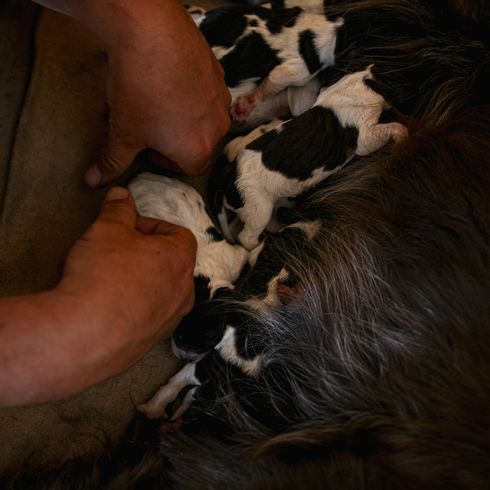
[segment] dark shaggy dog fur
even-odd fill
[[[414,81],[400,77],[400,101],[413,116],[410,139],[404,145],[359,160],[322,188],[304,197],[296,212],[302,218],[323,220],[322,233],[306,248],[285,247],[279,257],[301,279],[295,298],[278,311],[250,319],[264,326],[256,334],[268,363],[258,378],[247,377],[216,359],[207,396],[205,391],[185,415],[181,429],[165,432],[157,442],[157,431],[129,435],[127,445],[96,464],[80,463],[69,469],[45,475],[47,488],[311,489],[487,489],[490,481],[490,233],[490,107],[481,104],[488,99],[486,38],[480,36],[485,2],[450,1],[454,14],[464,29],[449,25],[436,36],[400,43],[401,58],[393,73],[385,68],[386,86],[396,94],[397,86],[388,82],[425,65],[418,95],[407,89]],[[432,2],[430,10],[421,2],[363,0],[331,8],[348,8],[357,15],[386,4],[396,14],[410,14],[423,25],[443,2]],[[40,480],[25,476],[10,483],[11,488],[40,488]],[[395,46],[386,55],[391,61],[398,60]],[[419,65],[409,64],[418,52]]]

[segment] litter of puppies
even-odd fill
[[[222,66],[232,97],[233,133],[209,180],[207,206],[195,190],[173,178],[143,174],[129,185],[140,213],[189,227],[197,238],[196,307],[173,334],[173,351],[187,363],[140,410],[164,425],[166,434],[133,432],[115,455],[100,461],[83,478],[87,488],[102,488],[249,489],[484,489],[490,480],[490,356],[490,281],[490,91],[490,14],[485,0],[359,0],[355,1],[275,0],[268,6],[234,6],[192,13]],[[51,482],[71,482],[70,475],[58,472]]]

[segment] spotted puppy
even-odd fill
[[[174,339],[178,347],[184,341],[187,352],[197,354],[191,360],[158,391],[150,401],[138,408],[150,418],[168,418],[173,422],[186,411],[195,399],[212,399],[215,394],[213,384],[224,370],[232,371],[235,377],[258,377],[267,366],[267,360],[263,353],[264,346],[258,340],[262,335],[260,319],[269,312],[279,308],[296,297],[299,281],[298,274],[287,266],[288,253],[296,247],[304,247],[313,242],[320,229],[320,221],[294,223],[287,226],[277,235],[269,235],[268,239],[250,254],[247,268],[233,293],[223,304],[219,315],[212,313],[214,322],[202,321],[198,330],[192,328],[181,330],[182,338]],[[219,339],[212,345],[205,343],[212,338]],[[202,356],[203,345],[207,345],[207,352]],[[208,301],[207,306],[211,309],[215,308]]]
[[[302,100],[304,98],[311,102],[298,102],[294,104],[306,109],[313,103],[318,92],[318,86],[308,86],[309,82],[322,67],[333,65],[337,30],[344,23],[341,18],[331,22],[323,16],[305,12],[299,6],[288,9],[270,9],[262,7],[242,6],[232,6],[209,10],[197,23],[225,72],[225,80],[232,96],[232,115],[237,122],[245,121],[251,117],[255,120],[260,118],[262,114],[251,114],[254,104],[282,91],[290,87],[309,87],[303,91],[290,91],[289,98]]]
[[[167,221],[188,228],[194,235],[198,244],[196,264],[194,271],[196,306],[182,321],[175,332],[172,344],[174,352],[178,357],[188,359],[200,357],[195,349],[191,352],[185,348],[185,342],[175,342],[175,339],[183,338],[180,332],[187,332],[187,337],[193,333],[196,338],[200,332],[211,332],[202,328],[203,322],[212,322],[210,313],[215,311],[205,302],[212,299],[216,305],[229,294],[247,259],[248,253],[243,247],[227,243],[215,227],[208,215],[202,198],[195,189],[180,181],[148,173],[143,173],[130,183],[129,188],[135,200],[139,214]],[[213,346],[219,341],[219,337],[202,337],[201,350],[204,354],[209,350],[208,345]],[[205,303],[208,308],[202,308]]]
[[[195,236],[198,246],[194,273],[196,285],[196,305],[189,315],[185,317],[174,333],[172,341],[173,352],[179,357],[186,359],[199,359],[219,341],[222,335],[214,330],[205,328],[205,322],[214,324],[211,318],[219,313],[214,307],[234,289],[233,283],[237,280],[248,257],[248,252],[241,246],[227,243],[215,227],[207,213],[203,199],[196,190],[179,180],[144,172],[131,182],[128,187],[135,200],[137,210],[140,215],[163,220],[188,228]],[[142,411],[151,415],[151,406],[141,406]],[[194,349],[187,348],[188,338],[192,339]],[[196,345],[195,339],[199,339]]]
[[[250,251],[258,245],[260,236],[270,220],[275,204],[280,198],[296,196],[315,186],[348,163],[355,155],[364,156],[376,151],[390,140],[399,141],[407,135],[406,127],[397,122],[380,123],[380,116],[389,106],[385,99],[369,86],[373,79],[371,68],[343,76],[339,81],[321,91],[320,95],[312,108],[296,118],[285,122],[251,142],[239,153],[234,164],[230,164],[222,208],[236,213],[243,226],[237,237],[239,242]]]

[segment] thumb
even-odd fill
[[[98,221],[117,223],[122,224],[134,229],[136,223],[137,215],[134,201],[128,190],[122,187],[113,187],[108,192],[102,205],[102,207]]]
[[[88,169],[85,175],[85,183],[91,187],[95,187],[110,183],[124,172],[131,164],[140,149],[130,146],[115,135],[115,131],[111,127],[107,140],[94,164]]]

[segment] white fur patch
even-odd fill
[[[167,384],[163,385],[151,399],[147,403],[137,406],[138,410],[145,414],[148,418],[153,419],[161,417],[166,417],[165,410],[168,404],[174,401],[182,389],[189,385],[195,385],[199,386],[202,383],[195,377],[196,363],[188,363],[172,377]],[[187,400],[188,405],[186,407],[190,406],[191,400]],[[177,418],[174,413],[172,419]]]
[[[248,253],[241,245],[232,245],[223,240],[217,241],[206,231],[214,226],[206,211],[203,199],[196,190],[179,180],[148,173],[143,173],[134,179],[128,187],[135,200],[137,210],[140,215],[158,219],[188,228],[195,236],[198,246],[194,276],[202,275],[210,279],[209,289],[213,291],[220,287],[230,287],[237,279],[248,258]]]
[[[222,358],[228,362],[238,367],[246,374],[252,376],[257,376],[259,373],[262,366],[262,356],[257,356],[251,360],[240,357],[236,349],[235,338],[235,328],[231,326],[227,326],[224,334],[220,342],[215,346],[215,350],[219,352]]]

